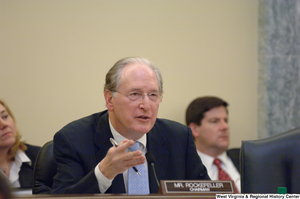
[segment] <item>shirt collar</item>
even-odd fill
[[[197,150],[198,154],[201,158],[202,161],[204,165],[207,165],[207,167],[211,167],[213,166],[213,162],[215,158],[211,156],[201,152]],[[227,161],[227,154],[228,153],[224,152],[222,154],[217,157],[217,158],[221,160],[222,164],[224,164],[226,167]]]
[[[15,156],[15,160],[12,165],[12,167],[10,171],[9,181],[11,182],[11,186],[14,187],[20,187],[19,176],[19,172],[23,163],[29,163],[27,164],[31,165],[31,161],[28,157],[23,151],[19,149],[16,154]]]
[[[122,142],[123,142],[124,138],[125,139],[129,140],[123,136],[115,130],[111,123],[111,122],[109,118],[109,123],[112,134],[115,140],[118,144]],[[135,140],[139,142],[140,142],[144,150],[146,147],[146,134],[144,134],[139,140]]]
[[[23,151],[19,149],[16,154],[15,158],[15,162],[19,165],[22,165],[22,163],[28,163],[30,166],[32,162],[31,161],[25,153],[24,151],[23,153]]]

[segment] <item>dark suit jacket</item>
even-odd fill
[[[54,135],[54,155],[57,165],[58,170],[53,182],[52,193],[100,193],[97,180],[94,173],[94,169],[99,162],[105,157],[108,150],[112,146],[109,140],[112,136],[109,125],[107,111],[103,111],[73,122],[67,125]],[[191,131],[187,126],[171,121],[163,119],[158,119],[152,129],[147,135],[147,151],[153,153],[155,157],[155,168],[157,176],[159,180],[174,180],[195,179],[210,180],[209,176],[198,155],[196,150]],[[111,186],[105,193],[125,193],[125,188],[123,178],[123,174],[119,174],[114,179]],[[149,184],[151,193],[158,193],[158,188],[151,168],[149,165]]]
[[[240,148],[232,148],[234,149],[229,149],[227,152],[227,154],[231,159],[238,171],[240,172]]]
[[[38,153],[41,147],[40,147],[27,144],[26,143],[27,149],[25,152],[25,153],[31,161],[31,165],[30,165],[27,163],[23,163],[20,170],[19,175],[19,179],[21,187],[22,188],[32,188],[33,186],[33,173],[35,161]]]

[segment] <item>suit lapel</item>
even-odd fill
[[[19,179],[21,187],[22,188],[31,188],[33,185],[33,170],[29,165],[28,163],[23,163],[20,170],[19,175]]]
[[[232,161],[239,172],[240,172],[240,156],[239,158],[240,153],[240,149],[238,148],[235,148],[227,150],[227,156],[229,156]]]
[[[169,153],[169,151],[163,146],[166,140],[166,138],[162,136],[163,135],[159,133],[160,131],[154,127],[147,135],[147,152],[152,152],[155,158],[155,169],[157,177],[159,181],[162,179],[166,179],[166,173],[168,161]],[[153,170],[150,164],[148,166],[150,190],[151,193],[158,193],[158,186],[155,179]]]
[[[112,134],[110,130],[108,119],[108,113],[105,113],[99,120],[98,122],[94,140],[94,144],[98,147],[95,148],[99,150],[96,151],[96,157],[98,162],[99,162],[106,156],[107,152],[112,146],[112,145],[109,140],[112,136]],[[123,174],[118,174],[115,178],[112,183],[111,187],[105,192],[107,193],[125,193],[125,187],[123,178]]]

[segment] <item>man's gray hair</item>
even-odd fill
[[[159,70],[147,59],[139,57],[127,57],[125,58],[124,58],[115,63],[114,66],[110,69],[106,75],[105,85],[104,88],[104,93],[105,91],[105,90],[116,91],[120,84],[120,80],[123,68],[127,65],[129,64],[136,63],[143,63],[151,67],[155,74],[158,80],[159,84],[159,93],[162,94],[163,94],[163,82],[161,74]]]

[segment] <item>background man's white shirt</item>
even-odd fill
[[[221,167],[230,177],[234,182],[239,192],[241,192],[240,174],[230,158],[231,157],[228,157],[226,152],[225,152],[216,158],[220,159],[222,162]],[[207,169],[209,177],[210,175],[211,180],[219,180],[218,177],[218,170],[217,166],[213,163],[214,159],[214,157],[208,155],[201,152],[197,150],[198,154],[200,157],[202,161],[202,162],[205,166]]]

